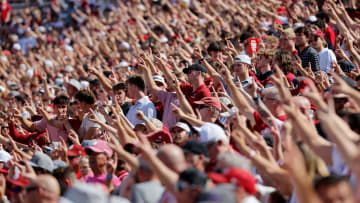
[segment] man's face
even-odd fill
[[[296,46],[304,46],[308,41],[307,37],[302,33],[296,33],[296,35],[295,42]]]
[[[40,198],[39,194],[38,190],[39,192],[39,186],[38,186],[33,182],[32,181],[29,185],[28,187],[27,185],[26,191],[25,198],[24,198],[26,203],[28,203],[39,202]]]
[[[350,185],[350,184],[346,182],[342,182],[335,185],[326,186],[322,186],[317,190],[318,194],[321,194],[320,197],[323,201],[323,202],[330,203],[353,203],[355,202]]]
[[[119,104],[123,104],[125,101],[126,96],[126,92],[123,90],[118,90],[114,91],[114,92],[116,96],[116,98],[119,103]]]
[[[135,92],[134,85],[128,83],[126,84],[127,88],[126,96],[133,99],[134,98],[133,93],[134,90]]]
[[[166,90],[166,85],[164,83],[157,81],[155,81],[156,86],[161,89],[164,90]]]
[[[313,49],[314,48],[316,50],[321,49],[323,45],[323,41],[322,41],[321,37],[315,37],[313,41],[312,39],[311,45]]]
[[[101,153],[91,152],[89,156],[89,163],[90,167],[94,172],[97,171],[98,171],[103,168],[106,167],[107,159],[106,155],[103,153]]]
[[[184,181],[179,180],[176,184],[176,188],[177,188],[175,195],[176,195],[176,200],[177,198],[178,202],[194,202],[195,196],[196,196],[196,192],[194,191],[193,190],[190,185],[189,185]]]
[[[205,104],[201,105],[200,104],[198,108],[202,119],[208,118],[212,117],[212,113],[211,108],[209,105]]]
[[[189,166],[190,165],[192,167],[196,168],[200,170],[202,170],[203,164],[204,164],[203,159],[201,159],[200,155],[195,154],[190,152],[186,152],[188,153],[185,153],[185,159]]]
[[[266,67],[268,64],[269,66],[270,61],[269,60],[266,56],[262,55],[260,55],[257,59],[257,65],[259,68]]]
[[[264,103],[270,111],[272,114],[275,111],[279,103],[279,102],[275,95],[269,94],[264,94],[262,99]]]
[[[201,71],[192,70],[188,75],[188,77],[190,84],[193,84],[197,79],[199,75],[200,73],[201,75]]]
[[[188,133],[183,129],[178,127],[174,127],[171,131],[172,137],[173,135],[173,140],[175,144],[180,145],[184,143],[188,138]]]
[[[234,63],[233,65],[233,69],[236,74],[236,75],[240,75],[244,74],[248,72],[248,67],[247,67],[248,65],[247,64],[239,63]]]
[[[58,117],[62,117],[67,115],[68,106],[66,105],[57,104],[54,109],[56,114]]]

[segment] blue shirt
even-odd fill
[[[131,107],[126,115],[127,118],[134,126],[140,123],[142,123],[144,122],[138,119],[137,120],[136,113],[138,111],[143,111],[144,115],[148,118],[156,118],[157,113],[156,109],[154,105],[149,99],[146,95],[145,97],[142,98],[137,100],[133,106],[131,106]]]

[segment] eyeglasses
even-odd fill
[[[29,193],[38,189],[40,187],[36,186],[28,186],[30,187],[26,187],[25,189],[27,193]]]

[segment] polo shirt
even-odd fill
[[[184,94],[189,102],[192,106],[192,107],[196,106],[194,104],[195,101],[198,101],[205,97],[211,97],[211,93],[208,87],[204,84],[200,85],[194,92],[193,87],[193,86],[189,84],[181,84],[180,86]]]
[[[131,106],[131,107],[126,115],[127,118],[131,124],[135,126],[136,125],[140,123],[142,123],[144,122],[138,119],[137,120],[136,113],[138,110],[143,111],[144,115],[148,118],[156,118],[157,112],[154,105],[147,96],[145,96],[140,99],[136,100],[133,106]]]
[[[299,49],[298,51],[298,55],[300,58],[302,63],[302,67],[305,68],[309,66],[309,61],[311,64],[312,71],[319,71],[320,69],[319,57],[318,54],[315,49],[314,50],[311,46],[307,46],[301,53]]]

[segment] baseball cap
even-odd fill
[[[181,122],[177,122],[174,126],[170,128],[170,132],[171,131],[176,127],[180,128],[186,131],[186,132],[190,132],[190,130],[189,126],[185,123]]]
[[[310,84],[313,84],[315,87],[315,83],[309,78],[305,77],[300,77],[299,80],[298,87],[298,91],[299,93],[303,93],[305,89],[305,88],[310,86]]]
[[[287,14],[287,12],[284,6],[279,6],[277,9],[277,15],[286,14]]]
[[[82,89],[81,88],[81,86],[80,82],[75,79],[70,79],[68,83],[69,84],[76,88],[78,90]]]
[[[193,64],[191,65],[187,68],[183,69],[183,71],[185,74],[189,74],[190,72],[194,70],[196,71],[200,71],[205,73],[208,71],[200,64]]]
[[[97,153],[104,153],[109,157],[111,157],[113,153],[112,149],[111,149],[106,141],[101,140],[97,139],[92,139],[94,140],[85,140],[81,143],[82,147],[86,150],[90,150]]]
[[[231,183],[238,186],[239,187],[243,187],[249,194],[254,195],[256,194],[256,186],[257,182],[254,176],[248,172],[242,169],[238,168],[230,168],[227,170],[225,170],[223,174],[215,173],[212,172],[208,173],[209,177],[216,183]]]
[[[148,136],[148,140],[151,142],[157,142],[164,143],[162,142],[168,143],[172,143],[172,139],[171,135],[167,132],[163,130],[158,130],[160,131],[157,131],[149,135]]]
[[[228,110],[228,111],[221,113],[220,114],[221,117],[230,117],[236,114],[238,111],[237,107],[233,107]]]
[[[21,50],[21,45],[19,43],[15,43],[13,46],[13,49],[19,51]]]
[[[12,157],[9,153],[4,150],[1,150],[0,153],[0,162],[5,163],[12,159]]]
[[[158,82],[162,82],[160,83],[165,84],[165,80],[162,76],[156,75],[154,77],[153,75],[153,80]]]
[[[251,59],[248,55],[242,54],[244,55],[239,55],[234,58],[234,63],[242,63],[246,64],[251,65]]]
[[[196,186],[205,187],[207,183],[208,179],[208,176],[203,172],[195,168],[189,168],[179,174],[179,181],[183,181],[192,186]]]
[[[15,179],[8,178],[7,181],[13,185],[17,186],[24,187],[28,185],[29,185],[30,181],[26,178],[24,178],[24,177],[20,175],[19,178]]]
[[[86,153],[84,149],[81,145],[73,145],[71,146],[70,146],[68,151],[67,152],[68,156],[86,156]]]
[[[324,33],[320,30],[315,30],[314,32],[313,30],[313,34],[312,32],[313,36],[315,36],[319,37],[324,38]]]
[[[187,140],[182,148],[183,152],[189,152],[194,154],[201,155],[201,154],[207,157],[208,157],[208,151],[205,145],[201,143],[196,140]]]
[[[72,66],[68,65],[66,66],[65,66],[64,70],[67,72],[73,72],[74,68]]]
[[[220,112],[221,108],[221,105],[219,100],[215,97],[205,97],[203,98],[199,101],[195,101],[194,103],[198,105],[207,105],[212,106],[219,110]]]
[[[224,131],[221,127],[215,124],[207,122],[199,128],[194,128],[198,131],[199,135],[198,140],[200,143],[207,143],[216,142],[220,140],[222,140],[224,143],[229,144],[229,140]]]
[[[52,172],[54,168],[54,166],[53,162],[49,156],[43,153],[39,152],[35,152],[33,155],[32,159],[29,162],[30,165],[34,167],[36,167],[47,170],[47,171]]]

